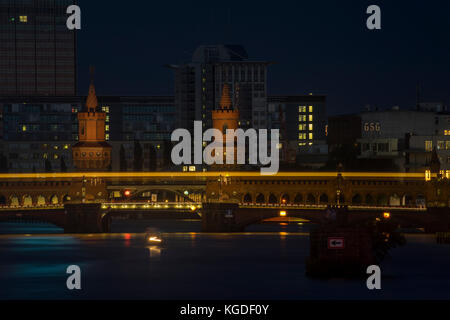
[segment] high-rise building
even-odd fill
[[[68,16],[66,12],[68,6],[76,4],[75,0],[0,0],[0,96],[59,96],[76,95],[76,33],[67,28],[66,23]]]
[[[327,124],[326,107],[326,96],[322,95],[292,95],[288,96],[269,96],[268,100],[269,124],[270,129],[280,129],[280,140],[282,147],[280,156],[282,161],[291,162],[295,162],[300,156],[304,159],[302,161],[306,166],[306,162],[313,162],[322,163],[327,156],[326,133]]]
[[[238,45],[202,45],[196,49],[190,62],[180,65],[170,65],[175,72],[175,94],[177,113],[177,127],[193,130],[193,121],[203,121],[204,129],[212,127],[212,113],[219,105],[225,83],[229,86],[230,94],[234,99],[233,104],[239,108],[240,114],[239,125],[243,128],[267,128],[267,69],[271,62],[250,60],[247,53],[243,47]]]

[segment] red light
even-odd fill
[[[131,195],[131,191],[130,190],[126,190],[124,193],[125,196],[128,197]]]

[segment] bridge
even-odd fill
[[[204,230],[230,230],[230,221],[234,221],[233,230],[242,230],[249,224],[280,215],[280,211],[286,211],[289,216],[303,218],[315,222],[320,222],[326,207],[330,205],[345,206],[356,217],[379,215],[388,211],[405,225],[438,225],[440,220],[441,227],[447,229],[450,199],[450,179],[436,174],[404,173],[351,173],[329,172],[282,172],[273,176],[261,176],[259,172],[224,172],[182,173],[178,172],[134,173],[91,172],[85,173],[35,174],[0,174],[0,222],[15,218],[44,220],[77,232],[100,232],[108,230],[108,220],[112,216],[130,212],[153,213],[198,213],[202,215]],[[207,206],[213,203],[221,203],[224,209],[231,204],[234,218],[223,219],[228,213],[217,207]],[[76,208],[84,205],[92,207],[84,213]],[[94,220],[85,220],[88,213],[97,216]],[[91,223],[92,228],[85,225]]]

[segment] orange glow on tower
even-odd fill
[[[212,111],[213,128],[218,130],[222,132],[224,136],[223,143],[225,149],[229,140],[234,140],[234,136],[227,137],[226,132],[228,130],[237,130],[239,127],[239,118],[240,116],[238,108],[233,108],[232,101],[230,94],[230,88],[228,84],[224,84],[222,92],[222,96],[219,104],[219,108]],[[237,149],[235,144],[234,152],[235,164],[237,157]],[[224,152],[224,163],[226,163],[226,156]]]
[[[72,147],[73,159],[75,167],[79,170],[96,171],[106,170],[111,165],[111,146],[105,142],[105,129],[106,113],[97,110],[98,104],[93,80],[91,80],[88,98],[87,96],[86,107],[82,112],[78,113],[79,131],[79,142]]]

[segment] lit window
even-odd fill
[[[299,131],[305,131],[306,129],[306,125],[305,124],[301,124],[300,126],[299,124]]]
[[[102,107],[102,111],[106,113],[109,113],[110,109],[108,106],[104,106],[106,107]]]
[[[106,131],[110,131],[110,125],[106,125],[105,128]]]
[[[194,166],[190,166],[189,168],[189,172],[196,172],[196,167]]]
[[[22,127],[22,131],[25,132],[27,131],[27,126],[23,125]]]
[[[299,135],[299,140],[306,140],[306,135],[307,137],[306,133],[302,133],[300,134]]]
[[[58,150],[59,148],[56,144],[54,147],[55,150]]]
[[[64,145],[64,149],[67,150],[69,149],[69,145],[65,144],[67,145]]]
[[[313,113],[314,111],[314,107],[313,106],[309,106],[309,113]]]
[[[445,150],[445,141],[438,141],[437,144],[437,149],[440,150]]]
[[[313,131],[313,124],[309,124],[309,131]]]
[[[299,122],[306,122],[306,115],[300,115],[299,118]]]
[[[48,159],[48,154],[46,153],[44,153],[43,156],[44,159]]]
[[[186,166],[183,167],[183,172],[187,172],[188,171],[188,167]]]
[[[306,113],[306,106],[300,106],[299,109],[299,113]]]
[[[56,154],[54,154],[54,159],[57,160],[59,159],[59,156]]]
[[[299,143],[299,146],[304,147],[302,146],[306,146],[306,143]]]
[[[450,136],[450,130],[444,130],[444,135],[446,136]]]
[[[27,23],[28,21],[28,17],[26,16],[20,16],[20,22],[23,23]]]
[[[313,133],[310,133],[309,136],[309,140],[313,140]]]
[[[105,138],[108,142],[110,140],[110,136],[111,135],[107,134],[106,133]]]
[[[313,115],[309,115],[309,122],[313,122]]]
[[[431,141],[425,141],[425,149],[427,152],[431,152],[433,149],[433,142]]]

